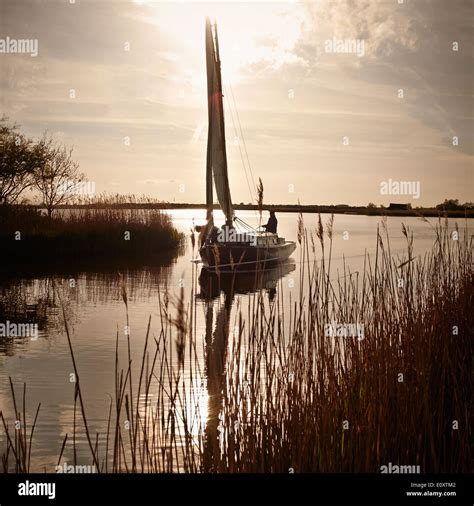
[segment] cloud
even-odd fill
[[[393,97],[402,89],[405,97],[399,102],[400,108],[429,127],[437,130],[446,146],[451,146],[450,139],[455,135],[467,137],[472,133],[472,107],[466,110],[466,105],[472,102],[473,63],[472,40],[472,31],[467,20],[472,19],[473,5],[469,0],[456,1],[456,8],[447,8],[446,3],[441,0],[426,1],[422,0],[401,3],[366,0],[321,0],[320,2],[303,4],[311,21],[312,30],[303,31],[295,49],[298,56],[306,61],[311,75],[343,71],[347,81],[356,80],[370,90],[379,85],[378,92]],[[324,40],[334,38],[341,39],[362,39],[365,43],[365,56],[357,59],[354,55],[324,54]],[[465,142],[456,148],[472,155],[473,143]],[[457,53],[452,50],[453,41],[458,41],[460,48]]]
[[[422,24],[422,16],[408,12],[409,7],[404,4],[399,4],[395,1],[389,2],[366,0],[322,0],[315,3],[311,2],[303,4],[310,16],[313,28],[311,35],[315,35],[321,40],[334,37],[340,39],[362,39],[366,41],[368,58],[381,58],[388,57],[400,51],[415,51],[419,41],[418,29]]]
[[[298,178],[302,201],[355,199],[374,200],[362,191],[349,198],[354,185],[369,187],[375,173],[389,171],[380,177],[393,177],[395,170],[423,173],[444,182],[436,198],[435,181],[427,201],[435,204],[447,186],[452,195],[464,193],[472,181],[465,176],[472,167],[472,39],[472,2],[457,0],[455,7],[443,0],[406,0],[402,3],[380,0],[321,0],[310,2],[267,2],[257,3],[215,2],[211,4],[180,2],[101,2],[82,0],[72,4],[63,1],[3,0],[2,5],[2,32],[10,37],[39,38],[39,56],[1,55],[1,108],[30,135],[40,135],[44,129],[63,132],[64,143],[73,146],[82,171],[105,187],[116,181],[115,191],[153,191],[161,198],[196,201],[204,199],[205,142],[207,127],[204,37],[204,17],[210,8],[218,20],[224,85],[229,165],[235,199],[247,201],[246,184],[240,175],[240,151],[233,143],[235,117],[228,110],[234,95],[252,166],[260,176],[273,178],[276,184],[268,189],[268,198],[279,202],[288,199],[286,178]],[[365,40],[365,56],[324,53],[324,40],[333,38]],[[186,183],[187,194],[179,194],[174,177]],[[351,148],[342,151],[341,136],[350,136]],[[458,134],[462,144],[454,149],[449,139]],[[348,194],[337,193],[342,178]],[[314,179],[320,182],[316,189],[304,183]],[[453,53],[451,44],[458,40],[460,51]],[[69,89],[76,89],[77,99],[69,99]],[[131,146],[124,147],[123,136],[131,137]],[[459,177],[449,182],[448,168]],[[404,89],[404,99],[397,98],[398,89]],[[163,183],[170,182],[166,191],[159,192]],[[124,42],[130,42],[130,51],[125,51]]]

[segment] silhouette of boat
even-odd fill
[[[208,17],[206,23],[206,53],[208,104],[208,132],[206,174],[206,192],[207,224],[200,229],[199,252],[204,265],[210,268],[217,268],[221,270],[232,270],[257,264],[272,265],[288,258],[296,248],[295,241],[288,241],[274,233],[260,231],[253,228],[234,215],[229,183],[226,150],[222,87],[218,37],[216,24],[212,25]],[[213,182],[219,204],[227,220],[221,230],[214,226],[213,215]],[[236,225],[246,228],[243,232],[237,230]]]

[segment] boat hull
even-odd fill
[[[210,268],[222,270],[230,270],[247,268],[253,266],[267,266],[274,265],[289,258],[296,248],[295,242],[291,241],[287,241],[281,244],[266,246],[250,246],[247,244],[223,243],[205,244],[200,249],[200,255],[204,265]]]

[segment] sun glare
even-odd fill
[[[282,63],[294,60],[296,57],[291,53],[300,35],[302,25],[301,18],[293,5],[293,9],[289,11],[290,4],[282,2],[261,3],[258,10],[250,1],[241,3],[224,1],[207,3],[186,1],[176,3],[140,2],[149,6],[152,21],[166,37],[174,51],[179,52],[179,60],[184,68],[190,71],[193,83],[201,87],[205,87],[205,74],[202,64],[205,58],[204,45],[204,29],[206,16],[217,23],[224,85],[235,84],[242,80],[251,67],[260,64],[264,67],[278,68]]]

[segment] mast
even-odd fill
[[[211,172],[213,177],[217,196],[221,207],[226,217],[226,224],[231,226],[233,219],[233,211],[228,178],[225,136],[225,130],[221,73],[221,66],[219,56],[219,49],[216,24],[213,31],[209,18],[206,18],[206,53],[208,96],[208,113],[209,119],[206,178],[206,202],[208,215],[212,215],[212,187]]]
[[[212,105],[211,101],[213,84],[213,70],[214,63],[212,60],[212,52],[213,46],[211,25],[208,17],[206,20],[206,55],[207,77],[208,101],[208,140],[207,147],[206,170],[206,218],[208,221],[211,219],[213,211],[213,189],[212,166],[211,144],[210,142],[211,134],[212,112]]]
[[[215,41],[216,63],[219,105],[218,107],[219,115],[219,123],[221,130],[221,136],[225,176],[225,190],[227,194],[226,198],[231,215],[231,216],[226,215],[226,224],[232,227],[232,222],[233,214],[228,176],[227,162],[226,149],[225,128],[222,87],[221,68],[221,64],[219,52],[219,47],[217,27],[217,22],[214,23]]]

